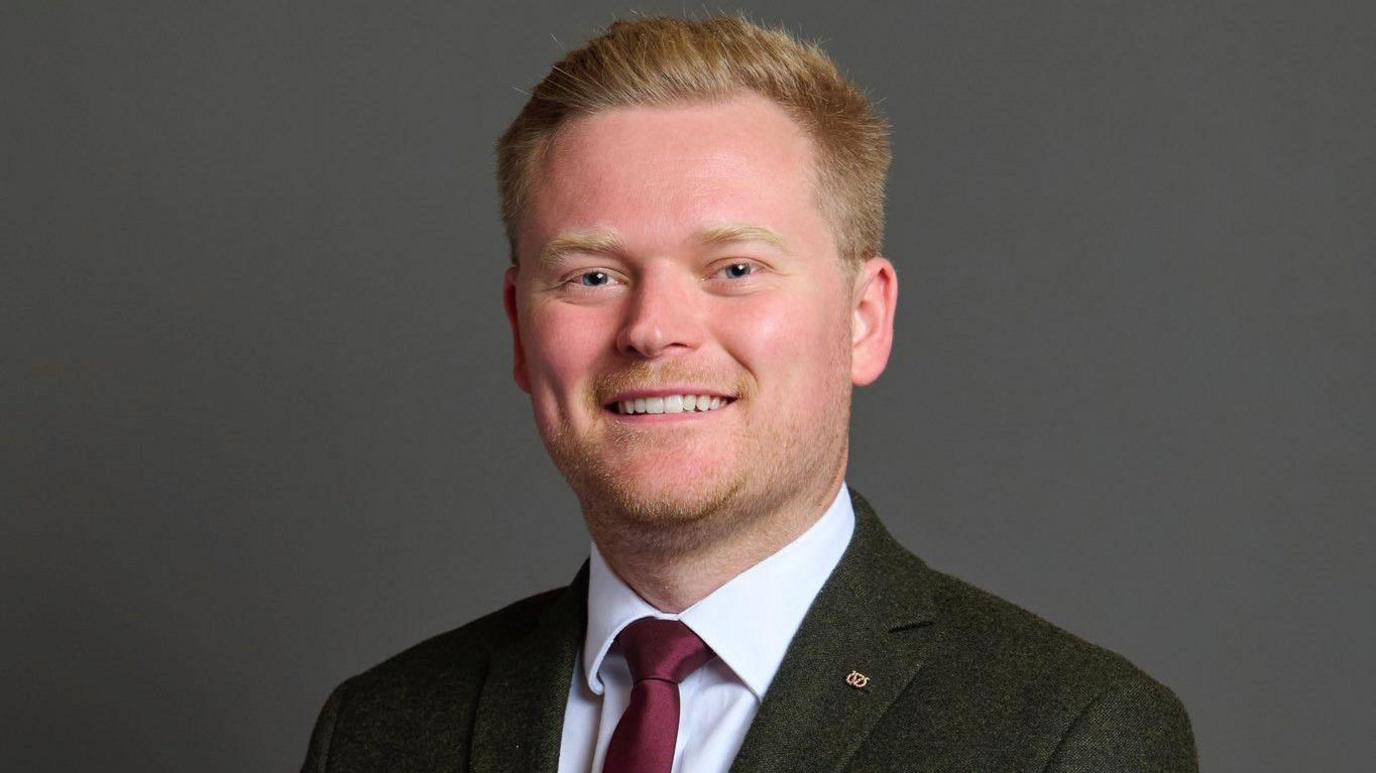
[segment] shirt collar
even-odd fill
[[[603,695],[604,687],[599,672],[612,643],[623,627],[644,616],[680,620],[693,630],[758,698],[762,699],[812,601],[841,558],[853,534],[855,518],[847,487],[843,483],[835,500],[817,522],[790,544],[738,575],[679,615],[661,612],[639,596],[613,572],[594,543],[591,548],[588,594],[588,624],[582,656],[587,683],[594,694]]]

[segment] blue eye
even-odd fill
[[[754,267],[751,263],[742,262],[732,264],[723,269],[727,277],[737,279],[748,276],[754,272]]]
[[[587,287],[598,287],[603,286],[610,282],[610,277],[606,272],[600,271],[590,271],[579,275],[578,280],[581,285]]]

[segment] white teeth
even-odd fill
[[[627,399],[616,404],[617,409],[624,415],[641,414],[671,414],[683,412],[702,412],[718,409],[729,402],[724,398],[704,395],[672,395],[670,396]]]

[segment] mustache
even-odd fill
[[[599,375],[593,381],[593,393],[599,405],[604,405],[614,400],[617,395],[634,390],[660,389],[688,385],[716,394],[730,395],[738,398],[748,396],[750,390],[749,381],[738,375],[725,375],[714,369],[671,362],[654,364],[641,362]]]

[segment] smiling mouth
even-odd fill
[[[719,396],[697,395],[669,395],[628,399],[608,404],[607,409],[622,415],[697,413],[717,410],[731,403],[734,399]]]

